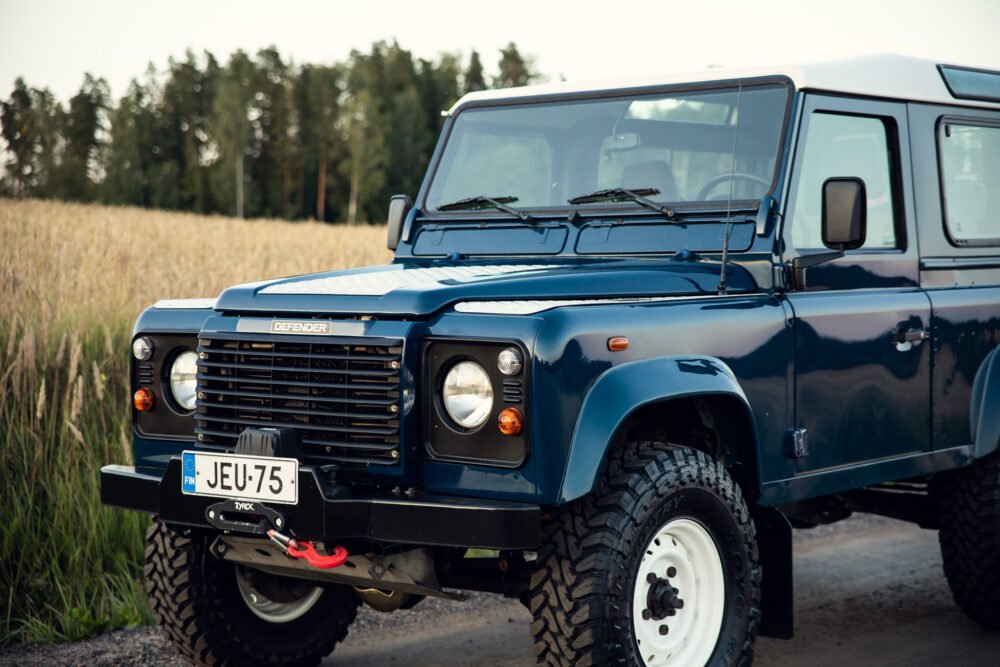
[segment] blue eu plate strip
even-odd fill
[[[194,493],[196,489],[195,480],[196,473],[195,454],[192,452],[184,452],[182,455],[182,466],[183,470],[182,481],[182,491]]]

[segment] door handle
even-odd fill
[[[919,342],[929,338],[929,332],[925,329],[899,329],[894,332],[893,341],[895,343],[908,343]]]
[[[902,352],[906,352],[912,349],[914,345],[919,343],[929,338],[931,333],[927,330],[922,328],[918,329],[912,329],[900,327],[893,332],[892,341],[897,351]]]

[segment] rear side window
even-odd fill
[[[945,119],[940,123],[938,137],[944,213],[948,234],[955,243],[972,245],[989,244],[1000,244],[1000,145],[1000,127],[959,123]]]

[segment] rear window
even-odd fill
[[[1000,126],[977,125],[945,119],[940,123],[938,136],[943,204],[946,225],[949,236],[955,243],[973,245],[1000,245],[1000,171]]]

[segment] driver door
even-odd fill
[[[808,446],[798,462],[799,473],[928,451],[930,427],[930,376],[930,301],[918,285],[918,260],[910,185],[905,104],[809,95],[805,102],[784,229],[785,259],[828,251],[821,242],[822,182],[837,175],[864,179],[867,193],[867,233],[864,247],[847,252],[844,257],[807,269],[806,284],[787,293],[794,315],[795,353],[794,426],[806,430]]]

